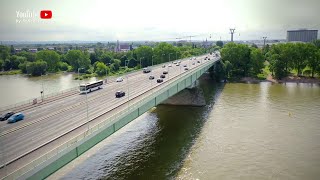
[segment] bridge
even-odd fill
[[[208,54],[197,57],[197,60],[181,59],[181,65],[177,66],[171,62],[172,67],[160,65],[153,66],[151,73],[143,73],[139,71],[127,74],[122,82],[117,82],[114,80],[109,80],[102,89],[86,94],[79,94],[76,90],[60,95],[46,99],[42,102],[32,105],[23,105],[14,108],[21,110],[26,116],[25,120],[12,124],[8,124],[5,122],[0,122],[0,142],[1,146],[0,173],[0,179],[43,179],[56,171],[71,161],[133,120],[170,97],[184,89],[193,85],[197,79],[218,61],[220,57],[214,57],[211,55]],[[157,79],[164,71],[169,71],[162,83],[157,83]],[[120,90],[125,91],[126,95],[120,98],[115,98],[115,92]],[[155,79],[149,81],[149,75],[153,75]],[[204,60],[207,55],[211,60]],[[188,69],[187,71],[183,65],[187,65]]]

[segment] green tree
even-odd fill
[[[19,64],[22,63],[24,63],[27,59],[24,57],[15,55],[11,55],[13,56],[9,56],[11,57],[9,58],[11,67],[9,68],[13,69],[17,69],[19,68]]]
[[[27,73],[27,68],[26,70],[27,63],[30,63],[27,61],[24,62],[19,64],[19,66],[18,66],[22,73],[28,74]]]
[[[59,62],[58,64],[59,70],[63,71],[67,71],[69,69],[69,65],[65,62]]]
[[[95,74],[96,72],[98,76],[101,76],[106,75],[107,71],[107,66],[102,62],[97,62],[96,67]]]
[[[19,56],[21,56],[26,58],[28,60],[26,61],[32,62],[36,61],[36,54],[34,53],[29,52],[25,51],[23,51],[16,54]]]
[[[114,59],[111,61],[112,65],[111,63],[112,67],[113,68],[109,68],[115,72],[119,70],[120,69],[120,65],[121,61],[118,59]]]
[[[2,45],[0,45],[0,59],[1,59],[5,60],[9,58],[10,52],[9,54],[10,50],[9,52],[9,47]]]
[[[26,66],[26,69],[27,73],[32,75],[33,76],[39,76],[45,74],[47,69],[47,64],[46,62],[42,60],[39,60],[35,62],[28,62]]]
[[[132,58],[131,58],[128,63],[128,67],[131,68],[135,67],[136,65],[137,67],[137,63],[136,59]]]
[[[82,51],[78,50],[71,50],[67,52],[66,58],[68,62],[72,67],[75,72],[76,70],[77,72],[78,68],[83,68],[88,69],[90,64],[91,64],[89,57],[90,56],[85,55]]]
[[[225,73],[226,77],[230,77],[230,72],[232,68],[232,64],[228,61],[225,61],[224,63]]]
[[[0,60],[0,71],[2,71],[4,63],[4,62],[1,58]]]
[[[136,49],[135,50],[135,54],[136,54],[139,61],[138,62],[140,61],[141,58],[142,67],[150,66],[152,63],[153,49],[151,47],[147,46],[141,46]]]
[[[47,64],[48,71],[52,72],[56,72],[59,68],[59,66],[58,64],[60,60],[60,58],[59,54],[54,51],[50,50],[43,50],[39,52],[36,55],[36,59],[39,60],[44,60]]]
[[[221,48],[223,47],[223,42],[221,41],[217,41],[216,44],[218,46]]]
[[[6,59],[3,64],[3,69],[6,71],[10,70],[12,66],[11,61],[8,59]]]
[[[260,73],[261,73],[261,71],[264,66],[264,57],[261,50],[256,48],[254,48],[251,50],[250,59],[250,65],[251,69],[250,70],[251,74],[255,76]]]
[[[246,45],[242,44],[228,43],[221,49],[221,55],[223,62],[228,61],[232,64],[231,76],[243,76],[241,77],[247,76],[250,69],[250,48]]]
[[[108,65],[109,63],[110,65],[112,58],[113,60],[111,53],[108,53],[106,52],[102,54],[100,60],[102,62]]]
[[[307,45],[303,43],[296,43],[294,46],[294,52],[296,52],[296,56],[293,60],[293,68],[297,69],[297,75],[300,76],[302,72],[302,68],[303,70],[306,66],[307,64],[308,52]]]
[[[311,71],[311,76],[314,77],[314,75],[316,72],[318,68],[319,70],[320,66],[320,49],[316,49],[318,48],[313,44],[308,44],[307,47],[307,53],[308,51],[307,60],[307,65],[310,67]]]

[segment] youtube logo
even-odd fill
[[[52,17],[52,11],[50,10],[44,10],[40,11],[40,18],[43,19],[51,19]]]

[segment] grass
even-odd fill
[[[0,75],[9,75],[22,74],[21,70],[11,70],[9,71],[2,71],[1,70]]]

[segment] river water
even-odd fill
[[[76,87],[79,83],[95,81],[97,78],[92,78],[84,80],[78,81],[80,80],[74,80],[77,74],[65,73],[67,74],[61,73],[63,74],[54,74],[37,77],[29,77],[25,75],[4,75],[0,76],[0,107],[6,106],[27,101],[34,98],[41,97],[41,91],[43,90],[45,96],[65,90]]]
[[[208,80],[202,80],[200,86],[204,92],[207,103],[206,107],[186,107],[161,105],[146,113],[88,151],[48,178],[51,179],[298,179],[319,179],[320,175],[320,89],[319,85],[290,83],[284,84],[273,84],[266,82],[255,84],[229,83],[216,85]]]

